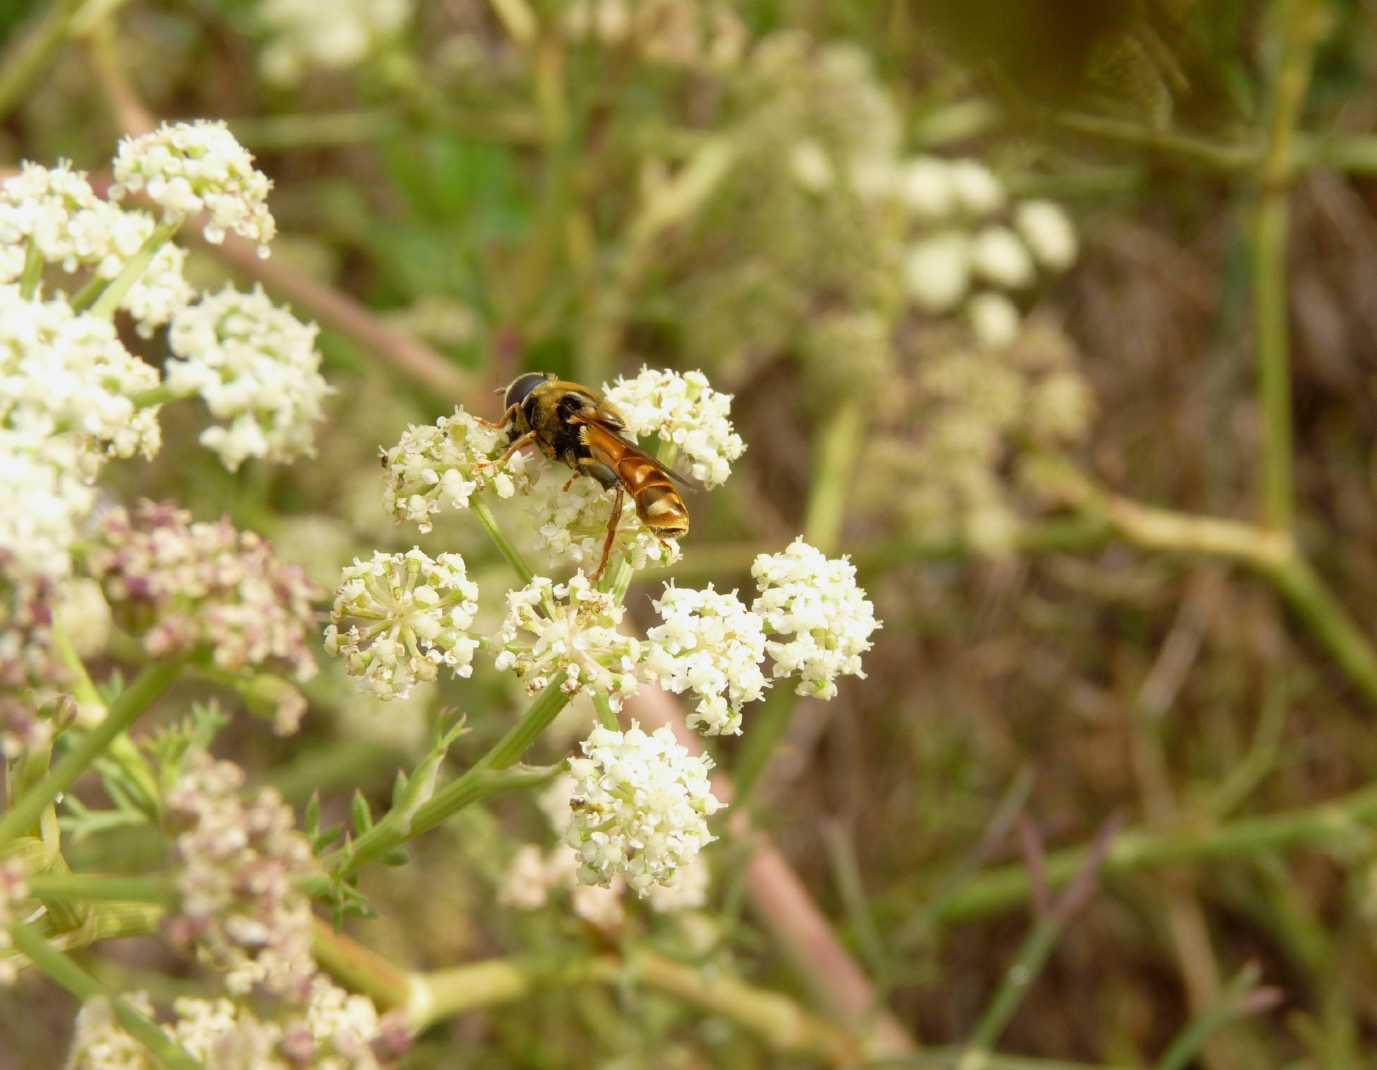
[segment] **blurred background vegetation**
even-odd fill
[[[926,1047],[988,1046],[1030,1058],[1122,1066],[1377,1066],[1376,734],[1377,636],[1377,90],[1372,6],[1351,0],[638,0],[350,0],[331,5],[283,0],[64,0],[1,5],[0,162],[71,160],[99,176],[121,133],[162,117],[224,117],[277,183],[271,204],[283,233],[268,264],[202,249],[190,268],[202,283],[246,272],[320,322],[334,398],[314,463],[225,473],[183,427],[152,468],[128,464],[117,481],[128,496],[170,497],[261,531],[329,588],[352,555],[414,541],[382,513],[377,449],[459,403],[495,415],[491,390],[531,367],[596,384],[645,364],[704,370],[734,404],[749,452],[727,487],[691,502],[696,524],[676,576],[742,585],[752,556],[800,533],[856,560],[885,625],[866,670],[832,705],[773,703],[759,714],[762,743],[719,747],[719,761],[754,782],[750,805],[900,1024]],[[553,985],[438,1025],[418,1040],[415,1067],[752,1067],[809,1065],[737,1025],[623,977],[617,985]],[[378,917],[349,923],[355,937],[410,969],[437,969],[497,954],[557,963],[607,941],[560,907],[525,915],[501,908],[497,893],[517,843],[547,839],[534,807],[520,799],[472,810],[419,844],[412,865],[364,877]],[[398,708],[365,704],[325,665],[303,734],[284,743],[262,722],[238,717],[221,745],[299,805],[316,789],[340,813],[355,787],[385,805],[395,768],[423,746],[426,714],[447,703],[470,715],[472,754],[505,730],[518,696],[483,674]],[[935,297],[912,258],[926,237],[964,226],[956,209],[872,195],[868,167],[935,159],[977,161],[998,183],[986,216],[1051,199],[1076,223],[1076,264],[1012,282],[998,307]],[[747,842],[728,836],[713,848],[710,906],[685,918],[638,917],[620,939],[644,942],[712,977],[741,977],[831,1013],[746,901]],[[55,1067],[74,1009],[59,992],[33,980],[0,994],[0,1068]],[[146,941],[124,941],[89,963],[110,981],[169,994],[196,983]],[[506,567],[473,529],[442,523],[421,545],[463,551],[477,574]],[[87,865],[137,859],[140,841],[111,831],[73,847]],[[1042,890],[1099,862],[1101,882],[1056,907]],[[156,362],[163,343],[129,341]],[[627,601],[643,617],[650,583]],[[949,1065],[920,1053],[897,1065]]]

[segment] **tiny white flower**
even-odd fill
[[[914,244],[908,251],[904,264],[906,289],[917,305],[926,312],[937,313],[951,309],[964,297],[969,285],[971,272],[971,244],[968,235],[958,229],[934,233]]]
[[[218,243],[229,230],[257,244],[263,257],[277,229],[265,202],[273,183],[253,165],[253,156],[238,142],[223,121],[198,120],[193,122],[165,123],[152,133],[121,139],[113,165],[115,183],[109,193],[115,201],[130,193],[142,192],[159,205],[166,220],[180,221],[202,211],[208,215],[203,234],[208,242]]]
[[[992,292],[985,292],[973,296],[967,306],[967,315],[970,326],[978,341],[989,348],[1002,348],[1012,343],[1018,335],[1020,327],[1020,316],[1017,306],[1005,295]]]
[[[0,554],[9,554],[16,571],[22,575],[61,577],[71,572],[71,549],[78,539],[82,522],[95,505],[95,490],[82,473],[86,460],[78,443],[70,435],[53,437],[0,427],[0,492],[7,506],[0,510]]]
[[[1073,263],[1077,255],[1077,240],[1075,230],[1065,211],[1058,204],[1043,200],[1030,200],[1018,205],[1014,213],[1015,224],[1021,236],[1041,264],[1055,271],[1065,270]]]
[[[921,220],[941,220],[952,214],[955,206],[955,191],[947,162],[938,157],[916,157],[903,165],[897,184],[897,190],[904,204]]]
[[[234,471],[249,456],[285,462],[314,453],[314,425],[321,419],[323,399],[332,391],[319,372],[321,358],[316,346],[317,326],[300,321],[286,308],[273,305],[259,286],[246,293],[227,286],[216,294],[208,295],[174,315],[168,341],[176,359],[168,362],[167,385],[182,393],[199,395],[222,425],[204,430],[199,441],[217,453],[227,468]]]
[[[338,0],[327,5],[312,0],[260,0],[256,16],[271,39],[262,54],[262,67],[268,79],[285,84],[299,83],[311,67],[333,69],[349,67],[364,59],[378,41],[399,32],[412,16],[413,0]]]
[[[999,211],[1005,203],[1005,191],[999,180],[984,164],[972,159],[960,159],[949,162],[948,174],[956,204],[965,212],[974,216],[986,216]]]
[[[708,831],[707,820],[724,805],[712,794],[708,776],[712,763],[709,757],[690,755],[666,725],[649,734],[634,724],[625,732],[598,726],[581,746],[583,756],[569,759],[575,787],[571,802],[573,818],[566,840],[580,855],[579,877],[584,883],[606,885],[620,875],[638,895],[645,896],[653,886],[673,883],[676,873],[716,838]]]
[[[668,370],[643,367],[640,373],[630,379],[620,378],[603,393],[626,420],[628,432],[633,436],[656,435],[662,443],[674,447],[681,462],[688,465],[687,473],[710,489],[724,483],[730,474],[730,467],[745,451],[745,443],[733,427],[729,416],[732,396],[713,390],[703,372],[692,371],[681,374]]]
[[[1011,289],[1024,288],[1034,280],[1036,269],[1028,249],[1012,230],[1003,226],[995,225],[984,228],[975,235],[971,247],[971,262],[976,274],[995,285]]]
[[[538,575],[526,586],[507,594],[507,613],[495,643],[501,649],[496,659],[497,668],[514,672],[534,695],[554,680],[563,678],[563,689],[571,694],[583,689],[605,693],[615,709],[640,686],[636,670],[643,654],[639,640],[618,630],[625,610],[610,594],[598,591],[581,571],[562,584]]]
[[[647,630],[646,666],[651,676],[660,686],[677,695],[691,690],[700,699],[686,722],[706,735],[741,734],[742,706],[761,698],[767,683],[760,667],[765,657],[766,638],[761,619],[747,609],[734,592],[718,593],[710,586],[700,591],[667,585],[660,599],[653,604],[664,623]]]
[[[325,650],[343,657],[346,672],[358,679],[361,687],[382,699],[406,698],[418,682],[434,680],[442,665],[461,678],[471,675],[473,655],[480,643],[470,633],[477,610],[478,587],[468,580],[464,560],[459,554],[445,553],[433,560],[416,547],[407,552],[390,555],[375,551],[370,561],[357,560],[344,570],[325,635]]]
[[[797,693],[829,699],[836,695],[836,677],[846,675],[864,678],[860,656],[871,647],[870,636],[880,625],[874,615],[874,607],[857,584],[855,569],[847,558],[830,559],[798,538],[781,554],[758,554],[751,571],[760,592],[751,609],[764,620],[769,640],[766,645],[776,678],[798,675]]]

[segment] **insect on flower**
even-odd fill
[[[640,520],[662,540],[685,536],[689,529],[688,510],[673,481],[692,487],[695,483],[652,458],[624,437],[626,421],[604,398],[586,386],[560,379],[554,373],[534,372],[521,375],[504,390],[504,417],[498,425],[508,431],[510,445],[500,464],[527,445],[535,445],[547,458],[567,465],[575,473],[565,485],[566,490],[579,475],[587,475],[615,493],[600,563],[592,578],[596,582],[606,569],[626,494],[630,495]]]

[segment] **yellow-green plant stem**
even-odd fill
[[[1367,788],[1334,802],[1272,815],[1237,820],[1210,828],[1187,828],[1175,833],[1154,834],[1141,831],[1126,831],[1115,837],[1106,853],[1101,870],[1105,878],[1134,870],[1183,862],[1225,860],[1302,848],[1321,849],[1370,835],[1370,827],[1377,823],[1377,788]],[[917,919],[923,926],[931,922],[954,924],[1005,911],[1026,903],[1033,893],[1030,875],[1023,865],[1009,865],[980,872],[941,901],[931,918]],[[1049,888],[1062,887],[1084,869],[1089,849],[1078,847],[1050,853],[1044,865]],[[912,899],[907,892],[899,897]]]
[[[121,1026],[148,1049],[169,1070],[202,1070],[201,1064],[183,1048],[159,1029],[157,1025],[117,995],[108,993],[98,981],[83,970],[62,951],[49,944],[37,930],[24,923],[15,923],[10,930],[15,947],[29,958],[32,963],[54,981],[83,1002],[99,998],[107,999]]]
[[[620,722],[616,713],[612,708],[609,700],[606,694],[602,692],[594,692],[593,701],[598,721],[602,726],[615,731],[620,729]]]
[[[38,899],[70,902],[134,902],[166,905],[176,900],[177,894],[174,882],[166,876],[112,876],[64,872],[58,873],[30,874],[26,879],[30,892]]]
[[[0,848],[33,828],[46,808],[75,782],[78,776],[147,710],[179,675],[182,666],[176,661],[167,661],[149,665],[122,693],[110,708],[105,720],[95,727],[36,784],[14,800],[11,807],[0,820]]]
[[[20,280],[20,295],[27,300],[33,299],[41,282],[44,263],[43,258],[32,236],[27,243],[25,263]]]
[[[563,676],[542,692],[519,722],[460,777],[435,791],[431,799],[405,818],[395,811],[390,812],[349,847],[336,852],[326,863],[327,869],[335,878],[347,878],[368,862],[381,857],[412,838],[436,826],[465,806],[503,791],[533,787],[548,781],[552,775],[549,769],[512,769],[566,705],[571,696],[563,690]],[[309,886],[312,891],[322,891],[326,886],[313,881]]]
[[[180,226],[179,221],[164,221],[159,223],[114,279],[101,290],[90,307],[91,315],[110,319],[131,288],[146,271],[159,250],[176,233]],[[84,289],[71,303],[76,308],[88,291]]]
[[[478,519],[493,543],[524,584],[529,584],[535,576],[518,550],[505,536],[487,504],[481,497],[474,497],[470,503],[470,509]]]
[[[70,35],[83,5],[83,0],[56,0],[28,34],[21,38],[17,46],[5,55],[3,65],[0,69],[0,118],[7,117]]]
[[[1293,442],[1286,259],[1288,244],[1290,186],[1294,179],[1296,131],[1309,82],[1322,11],[1316,0],[1284,0],[1283,54],[1274,89],[1267,143],[1259,174],[1260,187],[1252,228],[1252,276],[1259,391],[1263,423],[1262,460],[1264,515],[1268,527],[1289,532],[1294,522]]]

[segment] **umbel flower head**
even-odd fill
[[[313,427],[321,418],[322,401],[332,391],[319,372],[321,357],[316,348],[317,325],[300,322],[288,309],[273,305],[259,286],[246,293],[229,286],[179,311],[173,319],[168,340],[175,358],[167,364],[167,385],[179,393],[199,395],[223,426],[211,426],[200,435],[201,443],[218,453],[226,467],[233,471],[249,456],[285,462],[314,454]]]
[[[486,425],[458,406],[453,414],[430,425],[412,425],[405,431],[397,445],[381,454],[385,472],[384,507],[395,519],[415,522],[422,534],[432,530],[432,518],[442,510],[467,508],[473,494],[491,488],[503,499],[514,495],[528,459],[524,454],[515,454],[500,471],[496,463],[508,447],[505,433]]]
[[[507,615],[497,636],[496,668],[511,671],[525,680],[529,693],[542,691],[551,681],[563,678],[563,691],[572,694],[584,689],[606,694],[615,709],[640,686],[635,671],[642,652],[639,640],[618,630],[625,610],[610,593],[599,592],[581,571],[561,585],[546,577],[536,576],[526,587],[507,593]]]
[[[312,600],[321,595],[299,567],[275,559],[270,544],[252,532],[239,532],[226,518],[214,523],[192,522],[189,513],[173,505],[145,501],[131,514],[119,507],[103,515],[89,558],[90,574],[101,582],[108,601],[142,635],[145,648],[154,658],[209,650],[217,666],[230,672],[252,667],[284,670],[304,680],[317,670],[306,640],[313,625]]]
[[[318,973],[310,982],[304,1004],[277,1018],[260,1017],[261,1011],[230,999],[180,997],[173,1002],[171,1020],[162,1022],[159,1028],[209,1070],[383,1070],[396,1064],[406,1050],[408,1039],[401,1022],[392,1015],[381,1017],[368,997],[345,992]],[[108,1000],[102,996],[84,1003],[77,1016],[66,1070],[161,1070],[162,1066],[141,1043],[122,1028]],[[125,1000],[148,1018],[157,1018],[151,999],[145,991],[125,994]]]
[[[829,699],[837,693],[836,678],[845,674],[864,678],[860,655],[872,647],[868,637],[880,626],[864,590],[857,585],[855,569],[847,558],[831,559],[798,538],[781,554],[757,556],[751,570],[759,591],[751,609],[763,619],[769,639],[766,644],[776,678],[798,675],[797,694]]]
[[[766,638],[761,619],[747,609],[734,592],[718,593],[711,586],[701,591],[667,585],[660,599],[653,604],[664,622],[647,630],[646,666],[658,685],[673,693],[694,692],[700,700],[686,722],[706,735],[741,734],[741,706],[760,699],[768,683],[760,667],[765,657]]]
[[[259,245],[259,256],[268,256],[268,244],[275,235],[275,224],[265,201],[273,183],[254,167],[252,155],[240,145],[223,121],[199,120],[191,122],[165,123],[153,132],[121,140],[113,164],[115,183],[109,193],[115,201],[130,193],[143,192],[160,207],[165,220],[180,221],[202,211],[208,215],[203,234],[208,242],[218,243],[231,231]]]
[[[99,317],[74,312],[65,300],[30,300],[23,297],[16,286],[0,285],[0,427],[46,437],[71,434],[94,453],[128,457],[139,451],[150,458],[161,444],[156,409],[138,407],[136,396],[159,385],[158,371],[126,351],[112,323]],[[98,456],[86,468],[91,475],[98,465]]]
[[[95,504],[95,491],[84,475],[91,458],[71,435],[50,437],[37,432],[12,430],[0,427],[0,492],[5,496],[6,508],[0,510],[0,554],[6,554],[8,565],[15,574],[55,577],[66,576],[71,570],[71,549],[79,537],[79,525]]]
[[[151,215],[139,210],[128,210],[97,197],[84,174],[62,161],[53,169],[25,161],[20,172],[0,185],[0,282],[15,282],[22,276],[30,249],[46,264],[55,265],[70,275],[87,268],[99,279],[113,279],[150,236],[156,225]],[[152,261],[124,296],[119,306],[131,314],[141,335],[148,337],[194,295],[191,287],[182,274],[186,251],[169,242],[158,249]]]
[[[707,819],[724,806],[711,792],[708,775],[713,762],[706,756],[693,756],[679,743],[666,725],[649,734],[634,724],[624,732],[597,726],[581,746],[583,756],[569,759],[574,785],[571,801],[573,817],[566,840],[580,855],[580,879],[589,884],[606,884],[619,874],[638,895],[645,896],[653,885],[673,884],[676,874],[715,838],[708,830]]]
[[[239,798],[245,775],[239,767],[195,751],[166,801],[168,815],[178,833],[176,847],[180,869],[176,880],[181,897],[180,913],[168,921],[172,936],[195,946],[200,958],[224,975],[228,990],[242,995],[258,984],[278,995],[300,998],[316,969],[311,954],[311,912],[307,896],[296,888],[297,880],[314,872],[311,848],[303,835],[295,831],[293,813],[272,788],[263,790],[249,803]]]
[[[624,416],[628,430],[633,436],[656,435],[661,442],[674,447],[688,474],[709,488],[723,484],[730,474],[730,467],[745,451],[745,444],[729,419],[732,396],[712,389],[702,371],[677,372],[643,367],[640,373],[630,379],[619,377],[616,383],[606,390],[606,397]]]
[[[417,682],[434,680],[441,665],[462,678],[471,675],[473,654],[480,643],[469,634],[477,609],[478,588],[468,579],[463,556],[447,552],[432,560],[417,547],[405,553],[385,554],[377,550],[369,561],[356,560],[344,570],[325,634],[326,650],[343,658],[346,672],[358,679],[360,686],[381,698],[406,698]]]

